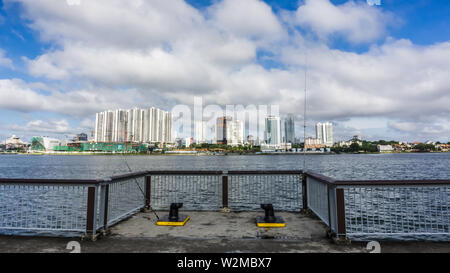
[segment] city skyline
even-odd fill
[[[308,136],[314,136],[314,124],[324,120],[333,121],[336,140],[344,140],[353,135],[360,135],[367,139],[398,139],[404,141],[450,141],[450,66],[450,29],[448,21],[449,5],[440,5],[440,1],[381,1],[381,5],[369,5],[366,0],[343,1],[317,0],[296,1],[180,0],[156,4],[149,1],[139,1],[132,5],[118,1],[81,1],[76,5],[63,1],[0,0],[0,140],[15,134],[26,140],[35,135],[46,135],[60,138],[95,128],[95,114],[106,109],[121,109],[144,108],[150,105],[167,110],[179,104],[190,105],[195,96],[202,96],[207,104],[231,105],[279,105],[281,118],[290,112],[295,116],[295,131],[302,132],[304,92],[304,71],[307,66],[307,112]],[[100,12],[106,16],[94,16]],[[158,14],[158,22],[152,14]]]

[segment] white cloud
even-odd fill
[[[285,35],[285,31],[275,15],[272,11],[271,7],[262,1],[256,0],[225,0],[218,2],[210,8],[213,24],[217,25],[219,29],[223,29],[235,35],[238,35],[243,37],[267,40],[273,40],[278,39]]]
[[[310,27],[320,38],[325,39],[334,34],[341,35],[350,41],[355,43],[370,42],[381,38],[386,31],[386,25],[393,20],[392,18],[375,6],[368,5],[364,1],[354,2],[352,0],[339,5],[334,5],[328,0],[306,0],[304,4],[299,7],[295,16],[295,23],[304,26]]]
[[[28,122],[25,126],[19,125],[11,125],[10,128],[11,130],[24,132],[31,133],[41,133],[64,134],[69,134],[74,133],[75,129],[72,129],[68,121],[64,119],[60,120],[50,121],[35,120]]]
[[[43,0],[39,1],[29,0],[6,0],[5,3],[18,2],[23,4],[25,16],[33,21],[30,26],[40,32],[42,40],[55,42],[62,45],[74,42],[79,42],[99,46],[112,46],[126,48],[139,48],[157,45],[163,42],[172,40],[174,36],[180,39],[188,37],[199,28],[202,28],[203,17],[196,9],[187,4],[182,0],[173,0],[169,1],[161,0],[146,1],[142,0],[132,0],[128,1],[110,0],[82,1],[80,5],[67,5],[66,1]]]
[[[2,49],[0,49],[0,67],[4,67],[11,68],[12,70],[13,66],[13,63],[9,58],[5,57],[5,51]]]
[[[396,118],[413,118],[420,119],[435,114],[448,117],[450,113],[450,80],[447,76],[450,72],[450,43],[442,43],[430,46],[416,46],[405,40],[389,42],[379,47],[374,47],[368,52],[359,54],[328,49],[324,46],[318,46],[309,50],[309,71],[310,109],[318,116],[329,118],[366,117],[372,116]],[[283,52],[283,62],[294,67],[302,67],[304,63],[304,53],[296,48],[286,48]]]
[[[396,130],[404,134],[413,135],[420,135],[425,137],[435,135],[446,135],[450,134],[450,119],[443,119],[439,117],[434,116],[427,120],[421,121],[396,121],[396,120],[388,122],[388,127],[392,129]]]
[[[95,124],[95,120],[87,118],[83,119],[80,123],[80,127],[85,128],[91,129],[94,128]]]
[[[0,80],[0,109],[11,110],[25,113],[37,111],[46,111],[78,117],[90,116],[99,111],[112,108],[119,108],[125,106],[131,107],[138,104],[142,99],[141,95],[137,91],[132,89],[117,91],[113,91],[106,89],[101,90],[99,89],[93,90],[89,89],[72,91],[63,93],[58,91],[49,91],[45,94],[31,87],[45,88],[46,86],[41,83],[28,84],[19,79],[10,80]]]
[[[375,118],[396,120],[389,128],[408,128],[402,123],[439,117],[444,128],[450,118],[450,42],[418,47],[407,40],[388,39],[380,46],[374,45],[368,52],[356,53],[329,48],[329,39],[338,34],[353,43],[365,43],[386,38],[386,27],[391,17],[381,9],[352,1],[333,6],[328,0],[306,0],[293,15],[296,26],[311,28],[321,39],[314,41],[294,30],[289,35],[286,27],[268,5],[261,1],[251,0],[241,1],[231,0],[217,1],[203,13],[180,0],[126,1],[112,0],[82,1],[81,5],[69,6],[62,1],[6,0],[23,4],[25,17],[44,40],[56,45],[41,55],[26,62],[30,74],[61,86],[56,89],[32,83],[8,79],[0,80],[0,108],[24,112],[45,111],[68,115],[82,120],[82,126],[92,126],[88,120],[94,113],[105,109],[158,106],[168,109],[174,103],[192,104],[194,95],[202,95],[205,102],[221,104],[280,104],[282,112],[303,113],[303,74],[305,46],[309,57],[308,88],[308,115],[311,122],[317,120],[341,120],[353,118]],[[279,69],[264,68],[257,60],[259,50],[267,51],[273,60],[282,64]],[[441,135],[446,131],[436,125],[428,131]]]

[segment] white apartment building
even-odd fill
[[[321,140],[321,144],[323,144],[327,147],[332,147],[334,143],[333,134],[333,127],[332,123],[328,122],[324,123],[317,123],[316,126],[316,138]]]
[[[195,143],[198,144],[207,143],[207,122],[205,121],[196,121],[195,124]]]
[[[119,142],[130,141],[142,143],[172,143],[172,114],[156,108],[145,109],[145,110],[135,108],[130,110],[123,110],[121,109],[113,111],[109,110],[96,114],[95,134],[94,139],[97,142]]]
[[[229,121],[227,128],[228,132],[227,131],[228,141],[228,145],[236,146],[243,145],[244,143],[244,124],[242,121],[236,120],[231,120],[233,121]]]

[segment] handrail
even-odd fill
[[[101,179],[37,179],[15,178],[0,178],[0,184],[47,184],[51,185],[60,184],[66,184],[71,185],[75,184],[84,185],[98,185],[106,183],[113,183],[129,179],[143,176],[160,175],[220,175],[224,174],[235,175],[256,175],[299,174],[304,174],[326,184],[337,186],[409,186],[432,185],[450,185],[450,180],[337,180],[327,176],[308,171],[304,173],[302,170],[233,170],[226,173],[222,171],[205,171],[183,170],[165,170],[163,171],[143,171],[119,175]]]
[[[330,177],[323,175],[307,171],[309,172],[305,172],[305,175],[313,178],[320,181],[321,182],[323,182],[327,184],[333,184],[337,181],[336,180]]]
[[[337,186],[409,186],[442,185],[450,185],[450,180],[336,180],[333,184]]]
[[[305,175],[330,185],[339,186],[407,186],[428,185],[450,185],[450,180],[337,180],[327,176],[307,171]]]
[[[233,175],[269,175],[288,174],[296,175],[299,174],[303,174],[303,171],[299,170],[256,170],[242,171],[238,170],[240,171],[228,171],[228,174]]]
[[[75,185],[73,184],[80,185],[96,185],[100,184],[104,182],[104,179],[79,179],[81,180],[75,179],[34,179],[14,178],[0,178],[0,184],[50,184],[48,185],[62,184]]]
[[[209,171],[207,170],[203,171],[183,170],[164,170],[162,171],[148,171],[147,174],[150,175],[219,175],[223,174],[223,171]]]

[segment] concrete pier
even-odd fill
[[[121,253],[125,252],[140,253],[271,253],[330,253],[341,253],[368,252],[365,243],[353,243],[349,245],[337,245],[327,238],[325,225],[318,220],[299,213],[277,213],[276,216],[282,216],[287,224],[287,228],[275,228],[269,229],[256,227],[255,220],[262,212],[223,213],[219,212],[183,212],[192,218],[184,227],[166,227],[156,226],[156,217],[152,212],[140,213],[112,227],[108,236],[101,238],[94,242],[88,241],[82,241],[78,238],[15,237],[7,236],[0,237],[0,252],[64,253],[71,252],[65,248],[69,241],[80,241],[81,252]],[[381,242],[381,252],[450,252],[450,243],[419,242]],[[160,217],[168,212],[157,212]]]

